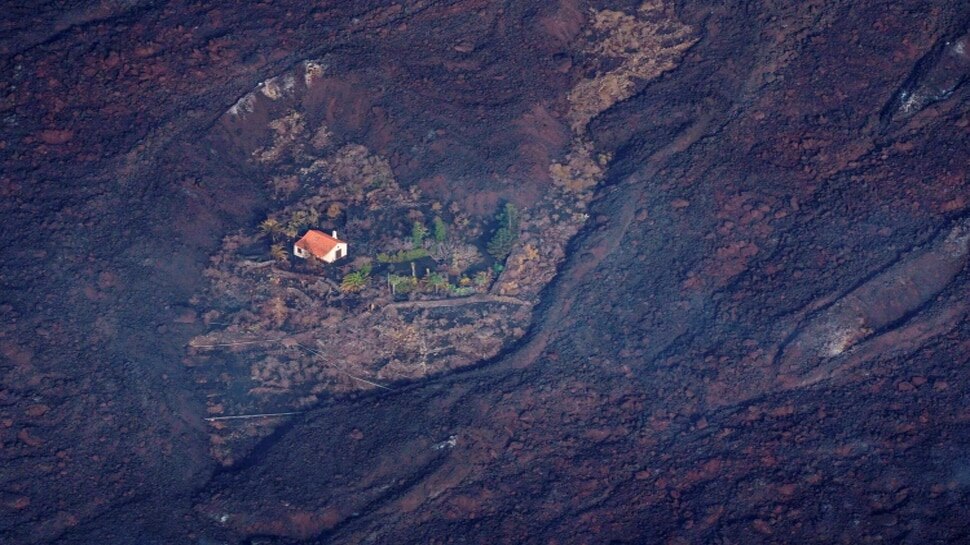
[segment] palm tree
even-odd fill
[[[264,235],[268,235],[273,241],[277,240],[284,231],[283,225],[277,220],[273,218],[268,218],[259,224],[260,232]]]
[[[351,293],[360,291],[365,287],[370,276],[363,273],[363,271],[356,271],[346,275],[343,279],[340,288],[342,292]]]
[[[270,250],[270,254],[273,259],[281,263],[288,263],[289,255],[285,248],[282,244],[273,244]]]

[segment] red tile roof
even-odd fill
[[[309,230],[301,239],[296,242],[297,246],[309,252],[316,257],[320,259],[324,258],[341,241],[320,231],[314,230]]]

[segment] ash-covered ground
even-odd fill
[[[0,12],[0,544],[562,543],[970,543],[970,271],[970,189],[966,158],[970,149],[970,12],[962,2],[877,2],[493,1],[483,0],[210,2],[137,0],[129,2],[37,2]],[[267,332],[256,311],[259,288],[231,303],[213,293],[213,259],[232,259],[227,237],[254,237],[259,222],[377,170],[395,190],[360,198],[333,218],[378,232],[390,227],[345,216],[393,197],[379,219],[410,202],[487,233],[494,211],[509,201],[523,210],[523,236],[484,300],[516,303],[516,331],[494,337],[459,365],[438,365],[427,350],[419,374],[403,355],[382,389],[320,373],[283,349],[274,354],[274,390],[250,388],[261,354],[232,352],[200,356],[192,339]],[[315,304],[339,307],[345,337],[375,322],[383,300],[306,296],[306,270],[246,257],[283,275],[305,298],[297,323],[284,298],[273,331],[296,339]],[[206,420],[235,409],[298,412],[244,423]],[[502,305],[479,317],[501,332]],[[344,375],[378,368],[362,355],[359,368],[338,367]],[[314,396],[282,398],[297,381]]]

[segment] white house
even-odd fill
[[[348,250],[348,246],[346,242],[338,239],[336,230],[332,232],[332,236],[316,230],[309,230],[305,235],[294,244],[293,252],[295,256],[305,259],[311,256],[327,263],[331,263],[347,256]]]

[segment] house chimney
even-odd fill
[[[332,233],[332,238],[339,240],[337,235],[337,231],[335,230],[333,230]]]

